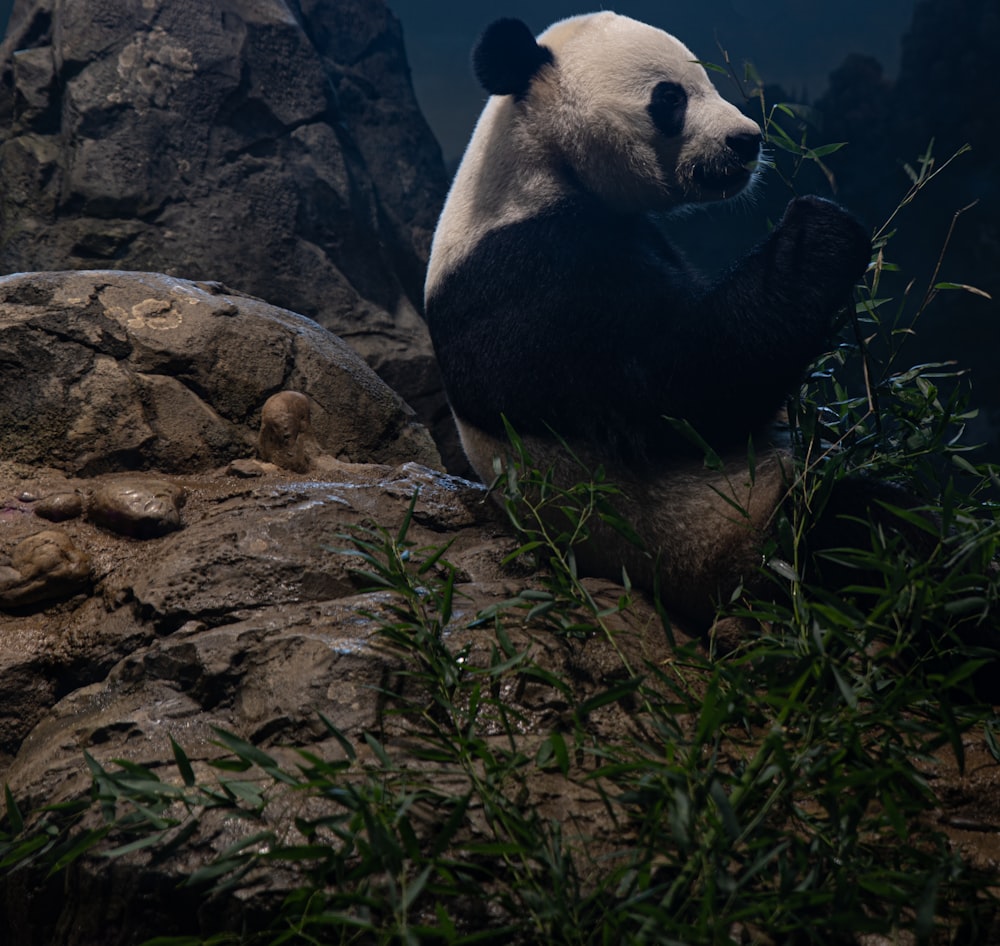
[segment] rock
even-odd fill
[[[180,511],[185,499],[184,489],[168,482],[151,478],[127,477],[103,482],[92,494],[87,510],[88,518],[96,524],[121,535],[144,539],[164,535],[181,527]]]
[[[17,608],[52,601],[80,591],[89,583],[91,576],[91,565],[89,556],[78,549],[66,534],[58,530],[46,530],[35,534],[18,543],[11,552],[8,563],[0,565],[0,608]]]
[[[83,498],[78,491],[54,493],[39,500],[35,503],[33,510],[36,516],[54,522],[61,522],[79,517],[83,512]]]
[[[433,228],[448,185],[441,153],[414,99],[399,23],[382,0],[307,0],[291,8],[282,0],[178,0],[108,4],[106,0],[16,0],[0,57],[0,151],[6,181],[0,203],[0,271],[87,269],[152,270],[193,279],[216,279],[313,319],[346,339],[423,418],[454,438],[425,323],[421,319],[423,275]]]
[[[299,392],[285,391],[272,396],[264,405],[261,412],[261,424],[258,442],[258,452],[262,459],[294,472],[306,472],[309,468],[311,459],[320,452],[311,431],[311,406],[308,398]]]
[[[151,482],[172,495],[185,491],[184,528],[140,541],[96,523],[92,513],[64,524],[56,548],[85,550],[90,563],[89,581],[64,591],[93,591],[59,602],[47,597],[26,610],[21,551],[0,561],[0,586],[21,595],[16,613],[0,613],[0,777],[25,737],[60,697],[106,678],[109,668],[157,634],[197,627],[207,629],[238,624],[267,612],[267,626],[276,629],[308,624],[313,607],[333,608],[332,602],[357,595],[357,584],[351,572],[358,559],[335,551],[350,545],[344,534],[379,521],[397,528],[417,492],[411,527],[412,539],[423,545],[437,543],[445,532],[455,540],[449,554],[462,569],[463,580],[495,580],[512,542],[499,527],[494,503],[484,501],[485,488],[416,464],[397,466],[342,463],[325,456],[320,474],[296,475],[259,461],[243,461],[256,474],[250,479],[227,468],[180,476],[108,474],[86,479],[0,460],[0,496],[30,497],[69,493],[106,494],[136,481],[148,492]],[[10,499],[1,521],[6,549],[42,545],[32,502]],[[338,606],[335,611],[350,629],[359,626],[360,616]]]
[[[273,479],[217,503],[179,533],[162,542],[155,558],[131,584],[131,593],[144,613],[160,630],[176,628],[193,619],[211,627],[228,622],[250,609],[336,599],[351,595],[356,587],[350,571],[357,565],[352,557],[335,554],[330,548],[345,545],[344,531],[374,521],[397,521],[416,492],[415,535],[424,534],[420,526],[455,529],[474,527],[478,521],[492,521],[494,513],[481,502],[484,490],[413,464],[398,468],[331,463],[323,480],[287,481]],[[459,562],[469,537],[463,535],[453,553]]]
[[[266,465],[254,459],[239,459],[231,462],[226,469],[226,474],[230,476],[244,478],[248,479],[263,476],[267,471]]]
[[[271,394],[292,387],[309,398],[312,431],[319,448],[344,461],[402,462],[413,459],[433,466],[441,463],[432,441],[411,410],[341,341],[307,319],[213,284],[199,284],[155,274],[90,271],[14,275],[0,278],[0,454],[9,460],[53,466],[81,475],[152,468],[168,473],[209,469],[254,454],[262,408]]]

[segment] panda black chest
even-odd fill
[[[427,296],[427,319],[451,406],[462,419],[494,433],[502,433],[502,416],[524,433],[554,430],[561,435],[605,442],[618,440],[623,430],[632,441],[637,427],[662,426],[663,405],[648,397],[651,390],[662,390],[663,363],[653,355],[649,339],[671,333],[670,324],[684,320],[698,280],[653,223],[641,217],[621,217],[568,201],[549,212],[494,230],[472,247],[458,265],[434,286]]]
[[[491,231],[469,248],[464,258],[429,292],[426,309],[433,338],[446,342],[459,326],[486,320],[495,328],[517,329],[518,337],[595,333],[613,325],[618,332],[642,331],[647,318],[663,319],[697,290],[700,279],[655,225],[643,215],[616,215],[582,201],[566,201],[543,213]]]

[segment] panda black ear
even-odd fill
[[[553,54],[548,47],[538,44],[527,25],[519,19],[505,18],[491,23],[483,33],[473,51],[473,69],[480,84],[491,94],[521,96],[526,93],[532,80],[542,66],[553,62]]]

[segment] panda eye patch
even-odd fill
[[[674,137],[680,134],[683,127],[687,102],[687,95],[683,87],[676,83],[667,81],[661,81],[654,87],[647,110],[658,130],[667,137]]]

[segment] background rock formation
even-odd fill
[[[18,0],[0,54],[0,156],[5,175],[0,207],[0,272],[95,268],[157,271],[192,279],[215,279],[310,317],[345,338],[444,438],[451,429],[427,334],[420,315],[423,271],[446,180],[439,150],[414,101],[398,22],[380,0],[174,0],[113,4],[100,0]]]

